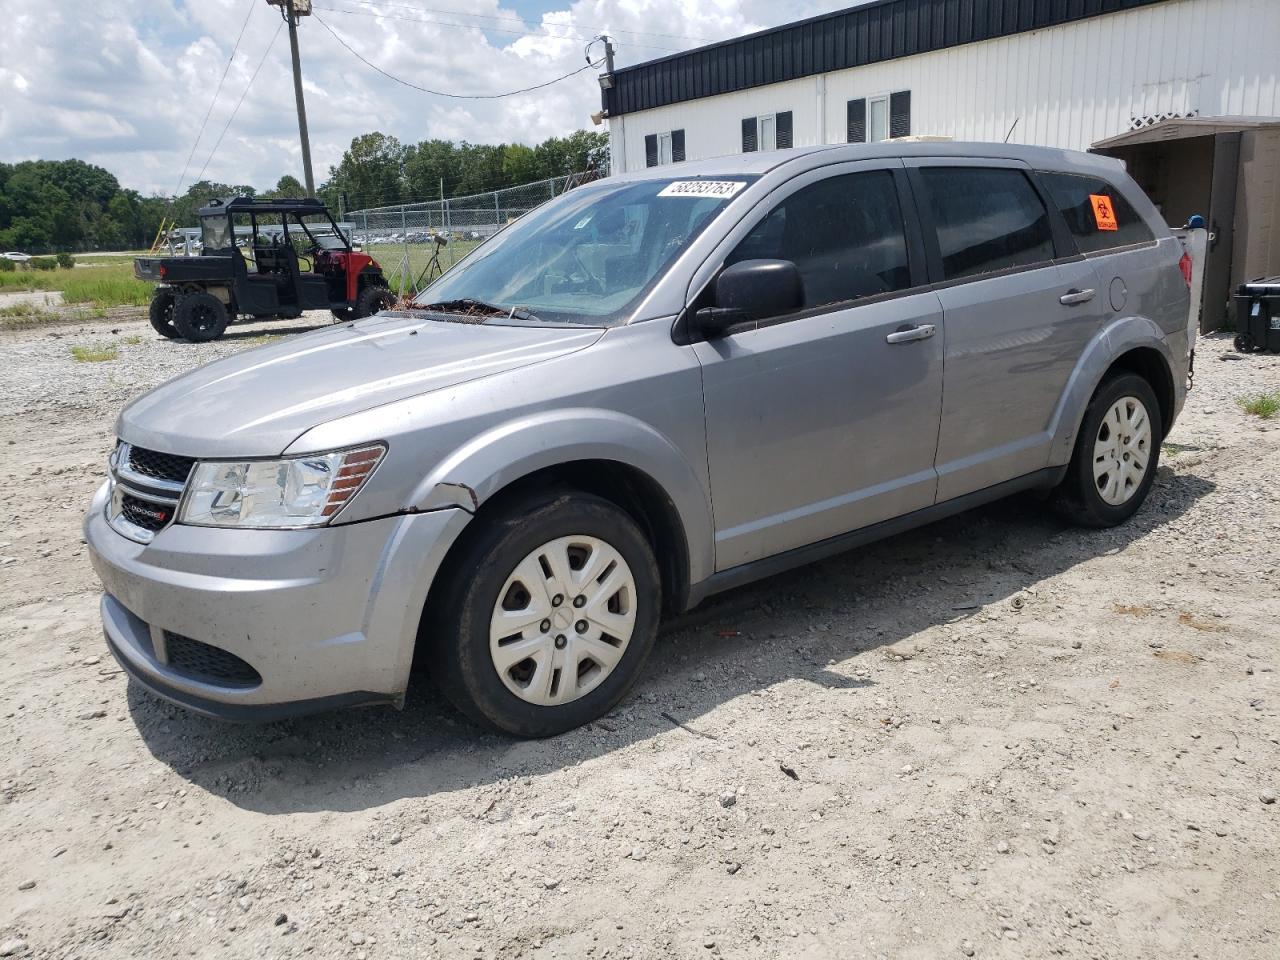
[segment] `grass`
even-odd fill
[[[1247,413],[1263,419],[1273,419],[1280,411],[1280,391],[1271,391],[1241,398],[1238,402],[1242,410]]]
[[[70,353],[76,362],[97,362],[112,361],[118,359],[118,350],[115,345],[101,343],[90,345],[78,345],[70,347]]]
[[[0,307],[0,329],[21,329],[57,322],[62,318],[59,314],[50,310],[39,304],[23,303],[9,306]]]
[[[129,305],[144,306],[150,302],[155,285],[133,278],[131,262],[42,271],[24,270],[0,274],[0,292],[39,291],[61,291],[64,303],[87,304],[97,308],[105,308]]]
[[[399,265],[407,249],[412,280],[416,280],[428,265],[435,248],[434,244],[378,244],[364,247],[364,252],[373,257],[381,266],[393,289],[399,290],[400,286]],[[479,241],[464,240],[451,242],[441,250],[440,259],[442,268],[447,271],[452,263],[460,259],[479,245]]]

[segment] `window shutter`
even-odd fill
[[[652,167],[658,165],[658,143],[656,134],[645,135],[645,143],[646,167]]]
[[[866,142],[866,98],[847,101],[847,142],[852,143]]]
[[[742,148],[743,152],[754,152],[758,149],[757,142],[757,121],[755,117],[742,119]]]
[[[673,162],[681,162],[686,159],[685,148],[685,131],[682,129],[671,131],[671,149]]]
[[[792,128],[792,111],[776,113],[776,145],[778,149],[784,149],[792,147],[793,143]]]
[[[911,131],[910,119],[911,107],[911,91],[901,91],[890,94],[890,114],[889,137],[893,138],[909,136]]]

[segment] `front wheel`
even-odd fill
[[[433,673],[441,690],[459,709],[482,724],[519,737],[544,737],[559,734],[605,715],[627,692],[636,680],[653,645],[661,606],[660,579],[651,546],[630,516],[609,501],[566,488],[513,500],[490,516],[478,519],[441,582],[433,589],[433,604],[426,621]]]
[[[1107,378],[1099,387],[1086,410],[1066,476],[1055,493],[1055,503],[1059,511],[1071,521],[1085,526],[1110,527],[1127,521],[1145,501],[1155,477],[1163,435],[1160,407],[1150,384],[1138,374],[1124,373]]]
[[[378,286],[368,286],[359,293],[355,301],[352,319],[359,319],[373,315],[383,310],[390,309],[396,303],[397,297],[389,288]]]
[[[178,297],[174,310],[174,322],[179,335],[192,342],[204,342],[216,339],[224,333],[229,321],[227,308],[218,298],[207,292],[195,292]]]

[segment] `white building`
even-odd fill
[[[1247,274],[1280,271],[1280,161],[1244,170],[1247,157],[1280,154],[1280,0],[880,0],[615,71],[604,94],[613,172],[760,149],[884,139],[908,134],[1089,149],[1097,144],[1129,160],[1135,175],[1173,222],[1190,212],[1217,213],[1220,231],[1230,232],[1235,204],[1269,196],[1263,217],[1251,209],[1249,254],[1224,255],[1206,280],[1206,306],[1228,296],[1230,283]],[[1125,142],[1126,134],[1138,141],[1209,139],[1198,151],[1171,147],[1158,155]],[[1134,170],[1133,156],[1141,156],[1144,169]]]

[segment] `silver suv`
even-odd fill
[[[478,721],[517,736],[551,736],[605,714],[637,681],[661,618],[690,608],[708,595],[1024,489],[1046,488],[1065,515],[1090,526],[1120,524],[1139,508],[1152,485],[1162,440],[1182,407],[1188,364],[1189,262],[1157,211],[1115,160],[1017,145],[890,143],[755,154],[656,168],[583,186],[533,211],[475,250],[420,297],[414,309],[338,325],[212,363],[137,398],[120,415],[109,477],[89,507],[84,532],[105,591],[101,607],[108,646],[132,678],[154,693],[204,714],[252,720],[358,703],[402,703],[416,654],[454,704]]]

